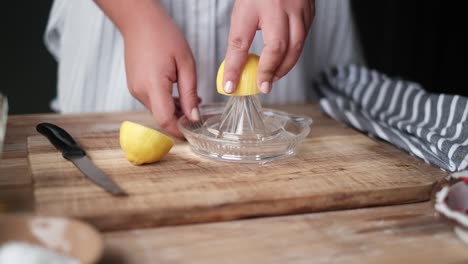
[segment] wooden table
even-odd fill
[[[468,263],[468,253],[467,246],[457,239],[450,226],[436,218],[431,202],[361,209],[234,221],[104,233],[105,247],[102,263],[259,263],[403,263]],[[66,126],[75,136],[98,132],[118,131],[122,118],[144,123],[152,123],[151,115],[139,113],[120,113],[118,114],[42,115],[21,115],[9,117],[4,151],[0,165],[0,212],[34,212],[34,200],[31,184],[31,175],[27,159],[26,137],[36,134],[35,124],[46,121]],[[300,105],[280,107],[289,112],[309,114],[316,120],[328,118],[319,113],[318,106]]]

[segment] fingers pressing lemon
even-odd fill
[[[127,159],[132,163],[136,165],[141,165],[147,163],[152,163],[161,160],[170,150],[173,147],[174,143],[173,139],[156,130],[143,126],[139,124],[127,121],[124,121],[121,126],[120,131],[120,145],[124,152]]]
[[[240,77],[239,82],[234,92],[229,94],[224,91],[223,86],[224,68],[225,62],[223,61],[220,66],[218,71],[217,78],[217,89],[218,93],[225,95],[232,96],[245,96],[258,94],[260,92],[257,85],[257,76],[259,60],[259,56],[253,54],[249,54]]]

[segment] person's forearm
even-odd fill
[[[94,0],[103,11],[115,24],[124,36],[130,32],[134,32],[146,28],[145,25],[149,25],[153,23],[158,23],[158,20],[166,19],[168,15],[158,0],[140,0],[136,1],[124,0]]]
[[[177,137],[184,137],[176,125],[182,109],[184,115],[194,122],[199,120],[198,106],[198,99],[196,91],[196,76],[195,63],[189,46],[183,34],[158,0],[94,0],[122,33],[124,41],[125,70],[128,88],[131,95],[151,111],[155,120],[162,130]],[[180,100],[180,109],[175,104],[173,97],[173,85],[176,81]]]

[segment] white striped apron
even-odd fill
[[[55,0],[50,15],[45,34],[45,44],[58,62],[57,96],[51,105],[54,110],[66,113],[73,112],[95,112],[120,111],[142,109],[142,105],[129,94],[125,73],[123,40],[118,30],[92,0],[71,1],[67,0]],[[272,94],[260,96],[263,103],[298,103],[315,99],[315,95],[311,88],[312,81],[320,71],[329,66],[363,62],[351,14],[349,0],[316,0],[316,15],[313,26],[306,42],[302,56],[294,68],[283,78],[274,84]],[[228,38],[230,15],[233,1],[202,0],[162,0],[163,5],[183,31],[195,57],[197,69],[197,90],[204,103],[221,101],[225,99],[216,92],[215,81],[218,66],[224,57]],[[256,35],[251,52],[260,53],[263,45],[260,33]]]

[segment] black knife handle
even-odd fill
[[[72,136],[59,126],[49,123],[41,123],[36,126],[36,130],[41,134],[48,138],[49,141],[60,151],[61,151],[64,158],[69,159],[75,157],[80,157],[85,155],[85,152],[73,138]]]

